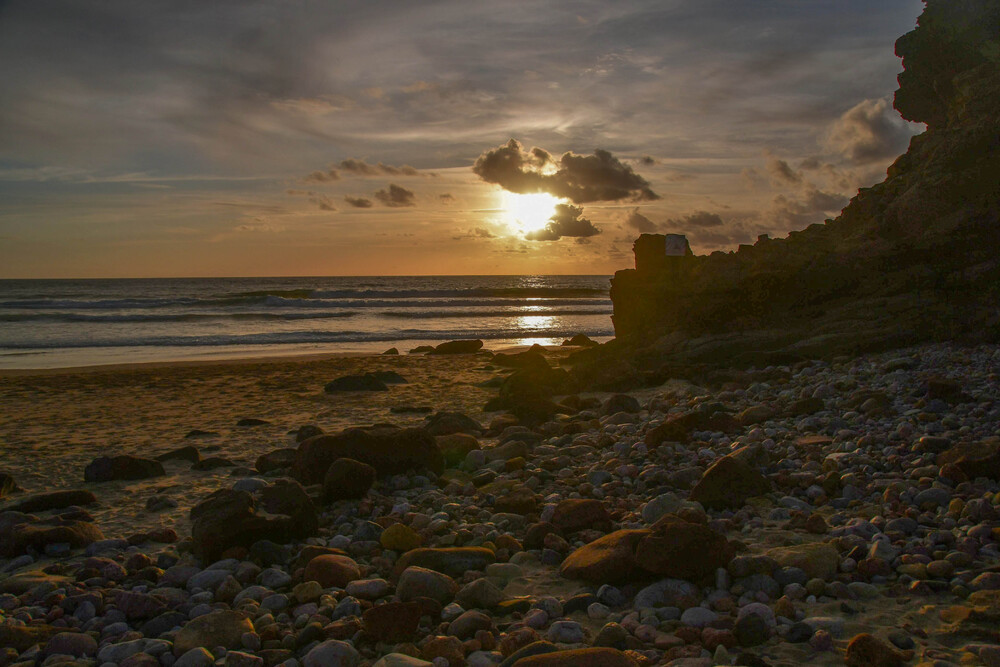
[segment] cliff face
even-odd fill
[[[928,0],[917,29],[897,40],[896,49],[904,63],[894,104],[905,118],[926,123],[929,130],[913,138],[907,152],[888,169],[886,181],[859,192],[838,218],[774,240],[763,238],[735,253],[685,258],[669,267],[618,271],[611,283],[615,330],[619,343],[636,348],[654,346],[662,353],[690,353],[692,337],[730,335],[734,346],[756,345],[765,350],[794,347],[805,353],[841,353],[946,338],[999,339],[1000,231],[1000,4],[978,0]]]

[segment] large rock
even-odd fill
[[[370,373],[361,375],[351,375],[339,377],[325,385],[324,390],[327,393],[333,393],[345,391],[388,391],[387,385],[375,375]]]
[[[329,554],[315,557],[307,563],[303,575],[303,581],[315,581],[325,588],[333,587],[344,588],[352,581],[360,578],[360,569],[357,563],[348,556]]]
[[[97,526],[90,522],[63,519],[58,517],[42,521],[32,515],[16,512],[6,511],[0,513],[0,555],[10,557],[23,554],[30,548],[38,552],[44,552],[46,546],[52,544],[69,544],[71,548],[83,548],[96,541],[105,539],[103,534]]]
[[[593,499],[565,499],[558,504],[551,519],[553,526],[562,533],[567,534],[586,529],[609,530],[611,526],[611,518],[603,503],[599,500]]]
[[[376,479],[376,472],[375,468],[365,463],[348,458],[340,458],[330,464],[323,481],[324,497],[327,502],[345,499],[356,499],[364,497],[371,488]]]
[[[495,556],[493,552],[483,547],[449,547],[445,548],[421,548],[410,551],[402,555],[396,563],[394,570],[397,576],[407,568],[413,566],[422,567],[446,574],[453,577],[460,577],[468,570],[484,570],[486,566],[495,562]]]
[[[0,647],[12,648],[19,653],[24,652],[36,644],[43,643],[66,629],[47,625],[39,625],[21,626],[0,624]]]
[[[725,568],[735,555],[734,550],[725,537],[704,525],[683,521],[672,515],[665,515],[653,526],[650,534],[642,538],[636,547],[635,560],[639,567],[648,572],[665,577],[697,581],[713,577],[717,568]]]
[[[427,354],[436,355],[459,354],[468,354],[478,352],[483,346],[483,340],[457,340],[445,342],[437,345]]]
[[[255,469],[260,473],[264,474],[274,470],[291,468],[295,462],[298,452],[297,448],[282,448],[260,455],[255,462]],[[321,432],[316,435],[323,434]]]
[[[13,477],[9,474],[0,472],[0,499],[4,498],[12,493],[14,493],[21,490],[16,483]]]
[[[516,667],[638,667],[638,663],[621,651],[613,648],[598,648],[592,647],[547,653],[522,658],[516,662]]]
[[[559,573],[567,578],[584,580],[595,584],[628,582],[660,577],[698,581],[710,578],[718,568],[725,567],[734,556],[734,551],[725,538],[705,525],[687,522],[673,515],[666,515],[649,530],[620,530],[604,536],[572,552],[563,562]]]
[[[119,480],[131,481],[145,479],[164,475],[165,471],[161,463],[157,461],[128,455],[119,455],[112,457],[100,457],[91,462],[85,469],[84,478],[86,482],[103,482]]]
[[[980,477],[996,480],[1000,480],[1000,441],[990,439],[979,442],[957,444],[937,456],[936,462],[942,469],[944,476],[954,475],[951,471],[958,470],[966,480],[973,480]]]
[[[902,667],[909,659],[910,655],[906,655],[891,646],[868,633],[862,633],[852,638],[847,646],[844,660],[847,667]]]
[[[413,602],[390,602],[385,604],[374,606],[364,612],[362,616],[362,626],[366,636],[373,641],[391,642],[395,643],[412,640],[416,636],[420,618],[424,613],[421,604]]]
[[[450,576],[441,572],[418,566],[408,566],[399,574],[396,590],[397,595],[403,602],[415,600],[419,598],[428,598],[443,604],[450,602],[458,591],[458,586]]]
[[[282,478],[252,494],[231,489],[218,490],[194,506],[190,512],[194,553],[208,563],[217,560],[224,550],[235,546],[247,547],[261,539],[284,544],[294,539],[303,539],[314,534],[318,527],[318,518],[315,506],[300,484],[294,480]]]
[[[765,494],[771,490],[771,484],[763,474],[740,459],[730,454],[721,458],[706,470],[701,479],[691,491],[689,498],[700,503],[708,509],[737,509],[743,505],[748,498]]]
[[[222,646],[228,649],[241,649],[243,635],[254,630],[252,623],[241,612],[226,610],[220,610],[198,617],[184,625],[174,638],[173,643],[173,654],[178,657],[193,648]]]
[[[563,562],[560,567],[560,573],[563,577],[582,580],[597,584],[613,584],[629,582],[649,576],[635,561],[635,551],[640,541],[651,533],[647,530],[619,530],[602,537],[573,551]]]
[[[554,369],[547,366],[543,367],[522,368],[516,371],[502,381],[497,398],[487,404],[487,410],[506,409],[523,420],[536,421],[544,419],[558,412],[571,412],[566,408],[557,404],[552,400],[555,395],[569,393],[572,387],[568,373],[562,369]]]
[[[441,411],[427,417],[424,427],[427,432],[434,436],[441,436],[459,433],[472,434],[480,434],[484,429],[480,423],[463,413],[457,412]]]
[[[645,442],[648,447],[656,447],[665,442],[688,442],[693,431],[709,431],[730,434],[738,432],[742,427],[735,417],[725,412],[694,411],[685,414],[671,417],[661,424],[649,430],[645,436]]]
[[[453,468],[461,464],[465,459],[469,452],[482,448],[479,441],[476,437],[469,434],[463,433],[451,433],[453,434],[435,436],[435,440],[442,453],[446,467]]]
[[[29,496],[6,509],[10,511],[29,513],[60,509],[76,505],[81,506],[96,503],[97,499],[93,493],[84,489],[74,490],[56,491]]]
[[[840,560],[838,550],[829,543],[816,542],[798,545],[773,548],[766,552],[780,567],[796,567],[802,569],[808,578],[817,578],[829,580],[836,574]]]
[[[335,435],[321,435],[303,441],[299,446],[293,469],[294,476],[306,484],[320,483],[332,463],[339,458],[350,458],[372,466],[380,476],[403,473],[410,469],[428,469],[438,475],[444,470],[444,458],[433,437],[424,430],[416,428],[401,428],[391,425],[379,425],[371,427],[347,429]]]
[[[196,447],[188,445],[167,452],[156,457],[156,461],[164,462],[177,460],[178,461],[185,461],[194,464],[201,462],[201,456],[199,451]]]

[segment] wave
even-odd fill
[[[144,347],[205,347],[327,343],[348,343],[422,340],[483,339],[487,340],[531,337],[566,338],[582,332],[593,337],[613,336],[613,329],[583,330],[578,328],[540,329],[513,328],[509,329],[443,330],[408,329],[394,332],[330,331],[308,331],[257,333],[236,335],[192,336],[156,336],[109,340],[78,339],[74,340],[21,342],[4,344],[0,351],[17,350],[101,348]]]
[[[103,315],[80,313],[32,313],[10,314],[0,313],[0,322],[76,322],[99,323],[174,322],[221,321],[231,320],[242,321],[277,321],[319,319],[344,319],[358,315],[357,311],[339,311],[337,312],[296,312],[274,313],[247,312],[237,313],[187,313],[171,314],[167,313],[155,314],[144,313]]]
[[[413,319],[462,318],[486,318],[509,317],[515,318],[530,317],[578,316],[585,315],[613,315],[612,310],[546,310],[524,311],[503,310],[479,311],[387,311],[378,313],[382,317],[401,319]]]

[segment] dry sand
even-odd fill
[[[432,407],[436,410],[460,411],[483,420],[482,406],[496,391],[475,386],[497,374],[479,355],[403,356],[344,356],[153,364],[30,371],[0,372],[0,471],[9,473],[29,493],[85,487],[94,491],[101,503],[87,508],[107,535],[125,535],[158,526],[172,526],[184,533],[187,510],[201,498],[223,485],[235,470],[253,467],[256,458],[267,451],[295,445],[294,431],[304,424],[314,424],[329,432],[352,426],[384,422],[413,425],[422,422],[425,414],[392,414],[391,407]],[[167,476],[133,482],[84,483],[84,467],[98,456],[129,454],[151,458],[184,445],[194,445],[206,456],[225,456],[240,467],[194,472],[186,462],[166,462]],[[389,386],[389,391],[325,394],[323,385],[339,376],[382,370],[394,370],[410,382]],[[179,508],[154,514],[145,510],[147,499],[160,492],[179,502]],[[235,425],[242,418],[264,419],[270,424],[248,427]],[[218,435],[185,438],[194,428]]]

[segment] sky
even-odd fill
[[[835,216],[858,189],[875,184],[922,126],[903,122],[890,104],[901,64],[893,51],[894,39],[913,29],[923,4],[918,0],[792,0],[506,1],[172,0],[0,0],[0,278],[486,274],[607,274],[632,265],[632,242],[642,232],[686,234],[696,254],[731,250],[766,233],[775,238]]]

